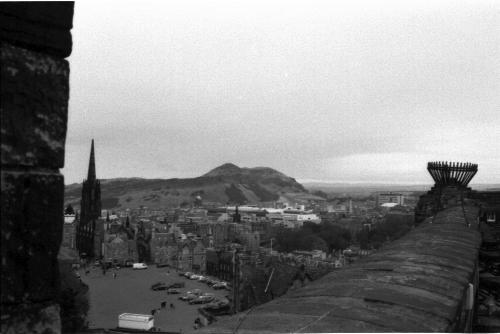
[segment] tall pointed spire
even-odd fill
[[[95,162],[94,145],[94,139],[92,139],[91,148],[90,158],[89,163],[88,175],[87,180],[95,180],[96,178]]]

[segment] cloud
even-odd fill
[[[79,181],[86,171],[90,139],[95,137],[98,171],[101,176],[184,177],[199,175],[226,161],[249,167],[260,165],[270,166],[297,178],[332,179],[426,179],[425,160],[468,160],[481,163],[484,180],[499,181],[499,165],[494,143],[500,142],[500,134],[495,125],[500,122],[500,34],[500,13],[498,1],[462,1],[459,6],[453,1],[401,2],[396,1],[318,2],[217,2],[125,2],[117,6],[111,2],[100,3],[98,12],[95,3],[80,2],[76,4],[73,34],[74,46],[70,59],[71,87],[65,175],[68,182]]]

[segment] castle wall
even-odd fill
[[[70,55],[72,47],[71,33],[73,14],[73,2],[58,3],[4,3],[0,4],[1,68],[1,206],[1,246],[2,250],[1,279],[1,333],[60,333],[59,307],[55,300],[59,290],[59,276],[57,256],[62,237],[64,219],[63,212],[64,180],[58,169],[63,168],[69,92],[69,65],[65,58]]]

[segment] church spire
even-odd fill
[[[94,145],[94,139],[92,139],[91,148],[90,158],[89,163],[88,175],[87,180],[95,180],[96,178],[95,162]]]

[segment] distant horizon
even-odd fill
[[[225,162],[216,167],[210,169],[199,175],[183,177],[156,177],[134,176],[104,177],[96,176],[100,180],[109,180],[132,179],[155,180],[185,179],[201,177],[208,172],[225,164],[233,164],[240,168],[270,168],[282,173],[289,177],[291,177],[301,184],[313,184],[336,185],[344,185],[383,186],[431,186],[435,183],[428,174],[430,180],[412,181],[377,180],[365,181],[367,180],[334,180],[322,179],[300,178],[288,175],[279,170],[262,164],[254,167],[240,166],[230,162]],[[471,186],[475,185],[482,186],[500,186],[500,182],[474,182],[474,178],[469,184]],[[66,186],[76,184],[81,184],[83,180],[69,183],[64,182]],[[424,173],[428,173],[426,169]]]

